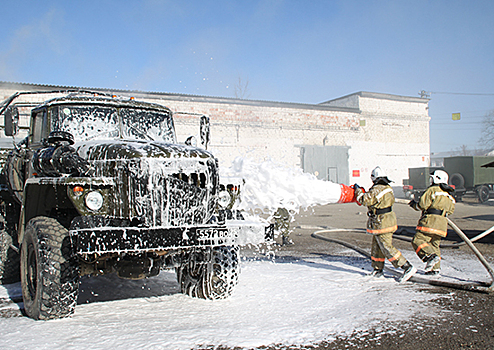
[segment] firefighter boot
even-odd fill
[[[439,277],[440,275],[440,270],[430,270],[432,271],[425,272],[425,275],[431,276],[435,276]]]
[[[404,271],[402,275],[399,279],[398,282],[401,283],[408,281],[417,271],[418,270],[407,261],[403,266],[400,267],[404,270]]]
[[[428,255],[424,261],[426,262],[425,271],[426,272],[432,271],[433,267],[440,261],[440,257],[435,254],[430,254],[429,257]]]
[[[374,269],[372,273],[371,272],[370,276],[376,278],[382,277],[384,276],[383,271],[383,269],[376,269],[378,268]]]

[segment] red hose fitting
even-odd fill
[[[347,203],[356,202],[355,194],[354,192],[354,188],[343,184],[340,184],[341,193],[340,196],[338,203]]]

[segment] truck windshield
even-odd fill
[[[118,108],[107,106],[57,106],[52,113],[52,130],[58,130],[70,132],[73,135],[76,142],[94,139],[129,139],[150,140],[171,143],[175,143],[175,135],[173,121],[169,113],[153,110],[133,108]]]

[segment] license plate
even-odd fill
[[[216,241],[219,243],[224,243],[224,241],[232,238],[230,233],[228,229],[226,228],[207,228],[205,229],[198,229],[197,232],[197,236],[198,240],[202,242],[205,241]]]

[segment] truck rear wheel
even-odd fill
[[[230,246],[222,246],[191,252],[186,260],[177,270],[177,277],[182,293],[194,297],[213,300],[226,298],[231,295],[238,282],[238,278],[240,269],[239,262],[239,248]]]
[[[13,248],[14,240],[7,230],[7,225],[3,216],[4,215],[0,215],[0,284],[6,284],[15,283],[20,281],[20,269],[19,252]]]
[[[73,313],[77,302],[79,283],[79,270],[76,256],[67,230],[54,219],[46,217],[37,217],[30,220],[26,227],[21,247],[21,285],[25,312],[30,318],[43,320],[67,317]]]
[[[490,195],[490,191],[488,186],[484,185],[482,185],[477,188],[477,192],[478,198],[480,203],[483,203],[489,200]]]

